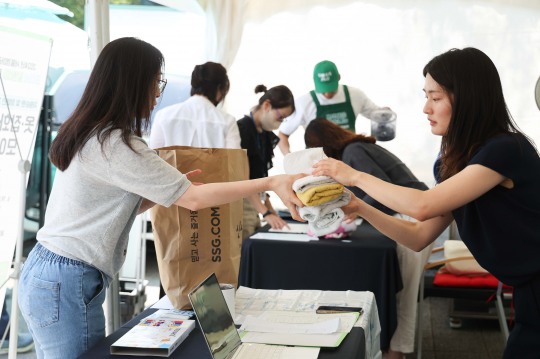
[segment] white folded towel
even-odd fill
[[[325,184],[336,183],[335,180],[328,176],[318,176],[308,175],[310,176],[303,177],[297,180],[293,183],[292,187],[295,192],[303,192],[312,187],[313,187]]]
[[[345,216],[343,211],[339,207],[329,212],[324,216],[318,220],[314,221],[308,221],[309,232],[318,237],[327,235],[336,231],[340,226]],[[309,208],[314,208],[312,207],[306,207]]]
[[[311,148],[303,150],[292,152],[286,155],[283,162],[285,174],[295,174],[302,173],[311,174],[313,170],[312,166],[319,161],[327,157],[324,152],[321,146],[316,148]]]
[[[308,221],[309,230],[316,236],[322,236],[336,231],[339,227],[345,216],[345,215],[341,208],[350,202],[351,196],[349,192],[344,192],[342,196],[335,200],[331,201],[319,206],[306,206],[298,209],[301,218]]]

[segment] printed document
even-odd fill
[[[270,344],[303,346],[326,347],[335,347],[339,346],[345,337],[350,331],[359,317],[359,313],[319,314],[311,312],[292,312],[284,311],[272,312],[263,312],[259,317],[248,316],[240,329],[242,333],[242,341],[246,342]]]

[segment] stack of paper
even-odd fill
[[[337,347],[351,330],[359,316],[359,313],[321,314],[306,312],[274,311],[272,312],[265,312],[258,317],[250,316],[246,317],[240,330],[244,332],[242,336],[242,341],[246,343],[259,343],[285,345],[327,347]]]
[[[134,355],[146,355],[168,357],[184,340],[195,327],[195,321],[185,319],[185,316],[174,310],[159,310],[147,317],[121,337],[121,338],[111,345],[111,354]]]

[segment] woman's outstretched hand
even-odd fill
[[[331,158],[327,158],[320,161],[313,165],[313,176],[328,176],[332,178],[336,181],[346,186],[355,186],[354,179],[358,172],[349,166],[342,162]]]
[[[288,226],[286,221],[281,218],[277,213],[273,213],[268,215],[263,219],[271,226],[272,229],[281,229]]]
[[[347,190],[350,193],[351,197],[350,203],[340,208],[344,211],[345,217],[344,221],[347,223],[353,222],[359,215],[359,211],[360,207],[362,204],[362,200],[358,198],[351,192]]]
[[[203,172],[201,169],[196,169],[191,171],[190,171],[186,173],[185,174],[187,178],[191,181],[193,185],[201,185],[204,183],[200,182],[195,182],[191,179],[196,176],[199,175]]]
[[[272,176],[272,189],[280,198],[291,214],[292,218],[298,221],[305,222],[300,216],[298,212],[297,207],[303,207],[304,205],[296,195],[292,188],[293,182],[307,175],[303,174],[288,175],[285,174],[281,175]]]

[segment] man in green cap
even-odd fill
[[[344,85],[339,85],[340,75],[336,66],[332,61],[324,60],[315,65],[313,77],[315,89],[295,100],[295,106],[296,110],[292,115],[285,119],[279,128],[279,135],[280,141],[278,145],[283,153],[286,154],[290,152],[289,136],[300,126],[306,127],[313,119],[322,117],[332,121],[344,128],[348,129],[355,132],[355,127],[356,117],[360,114],[370,119],[372,111],[387,109],[387,107],[380,107],[375,104],[359,89]]]

